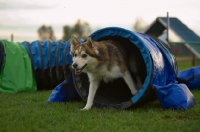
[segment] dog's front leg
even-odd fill
[[[136,87],[137,87],[134,81],[133,81],[129,71],[127,70],[124,74],[124,76],[123,77],[126,83],[131,91],[132,95],[133,95],[137,94],[137,90]]]
[[[92,107],[94,98],[95,95],[99,85],[99,81],[90,81],[89,92],[88,98],[87,99],[87,103],[85,107],[84,106],[83,110],[88,110]]]

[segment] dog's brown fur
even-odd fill
[[[76,48],[77,50],[80,46],[81,48],[81,49],[86,51],[87,54],[98,59],[98,63],[99,62],[96,66],[97,70],[102,65],[107,65],[108,70],[111,70],[112,65],[115,64],[116,66],[116,61],[118,66],[119,66],[122,73],[127,70],[127,64],[125,60],[125,55],[122,50],[122,49],[118,43],[112,40],[105,40],[97,42],[92,41],[90,37],[89,40],[80,45],[78,42],[75,46],[72,46],[71,53],[73,55],[74,55]],[[97,55],[97,53],[94,51],[97,50],[101,54]],[[93,43],[93,46],[90,44]]]

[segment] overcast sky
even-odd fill
[[[97,28],[101,28],[109,26],[118,26],[126,28],[131,29],[137,17],[141,18],[148,24],[152,23],[158,16],[166,16],[167,11],[171,17],[177,17],[185,24],[190,28],[196,32],[200,32],[200,0],[32,0],[34,1],[26,0],[0,0],[0,36],[9,36],[12,32],[16,36],[21,36],[23,40],[23,36],[32,36],[37,37],[37,28],[43,24],[52,26],[55,31],[57,37],[59,40],[62,36],[62,29],[63,25],[69,24],[73,24],[79,19],[86,21],[90,24],[91,27]]]

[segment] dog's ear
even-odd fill
[[[94,43],[91,37],[88,37],[85,43],[91,48],[94,48]]]
[[[73,36],[71,36],[70,42],[73,48],[74,47],[75,47],[81,43]]]

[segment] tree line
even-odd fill
[[[71,36],[75,36],[77,38],[85,38],[91,34],[92,30],[89,23],[78,19],[75,24],[71,26],[72,25],[64,25],[63,28],[63,34],[62,39],[67,41],[68,40],[69,40]],[[55,41],[56,39],[56,37],[53,28],[51,26],[41,25],[43,26],[39,27],[37,32],[40,40],[43,41],[50,39],[50,40]],[[148,26],[141,18],[137,18],[135,21],[135,23],[133,25],[132,30],[137,32],[141,32],[141,33],[145,31],[145,30]]]

